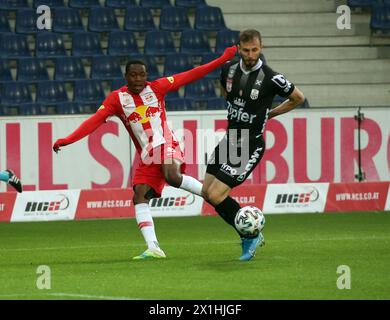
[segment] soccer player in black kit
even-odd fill
[[[263,64],[260,58],[262,43],[261,34],[256,30],[249,29],[240,32],[238,50],[241,58],[234,58],[223,65],[221,73],[221,81],[222,91],[226,97],[228,113],[228,126],[226,134],[215,149],[208,163],[202,191],[202,195],[215,209],[222,218],[234,228],[234,219],[241,207],[234,199],[229,196],[231,189],[243,183],[260,161],[265,151],[265,145],[263,134],[267,120],[287,112],[304,102],[305,98],[301,91],[281,74],[272,70],[268,65]],[[247,261],[253,258],[258,247],[264,245],[264,237],[261,232],[259,235],[250,237],[242,235],[236,230],[240,234],[242,246],[242,254],[238,260]],[[272,102],[275,95],[279,95],[286,98],[285,101],[271,110]]]

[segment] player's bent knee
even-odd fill
[[[171,186],[176,187],[174,188],[179,188],[182,182],[182,175],[178,172],[167,171],[169,172],[165,173],[165,179],[167,183]]]
[[[212,204],[212,205],[216,205],[223,201],[224,197],[225,199],[225,194],[218,191],[214,189],[210,188],[209,188],[203,192],[203,189],[202,192],[203,198],[208,202]]]

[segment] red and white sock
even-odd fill
[[[135,204],[135,210],[136,220],[139,227],[149,250],[150,249],[160,248],[159,247],[154,227],[153,219],[151,213],[150,209],[149,204],[145,203]]]

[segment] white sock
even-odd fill
[[[145,203],[135,204],[135,210],[136,220],[139,227],[149,250],[150,249],[160,248],[159,247],[157,239],[155,232],[153,220],[150,209],[149,204]]]
[[[190,192],[199,196],[201,196],[201,192],[203,184],[201,182],[194,178],[190,176],[182,174],[182,182],[180,186],[180,188]]]

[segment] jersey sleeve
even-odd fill
[[[220,81],[221,86],[226,90],[226,84],[228,69],[230,65],[229,63],[225,63],[221,68]]]
[[[283,97],[288,97],[293,91],[295,87],[293,83],[292,83],[287,79],[286,79],[284,75],[276,72],[275,71],[272,75],[271,81],[273,86],[275,90],[275,94],[276,94]]]
[[[118,115],[118,106],[120,105],[118,92],[114,91],[108,95],[99,108],[97,112],[103,113],[106,114],[106,118],[112,117],[113,116]]]

